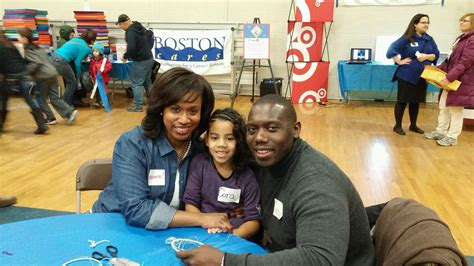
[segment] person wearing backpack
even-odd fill
[[[143,112],[143,90],[145,89],[148,95],[151,88],[151,73],[154,62],[153,56],[151,51],[153,34],[140,23],[136,21],[132,21],[127,14],[121,14],[118,18],[117,25],[126,32],[125,34],[125,38],[127,45],[127,49],[123,57],[118,59],[124,62],[130,60],[134,61],[131,65],[130,73],[131,85],[133,93],[133,103],[126,110],[130,112]]]
[[[25,58],[27,62],[27,73],[36,81],[41,81],[39,108],[46,114],[46,121],[48,125],[53,125],[57,123],[55,116],[51,109],[47,103],[47,98],[49,97],[51,104],[62,117],[68,120],[68,124],[71,124],[75,121],[78,111],[69,105],[63,100],[59,98],[59,95],[57,77],[58,73],[56,69],[50,61],[45,50],[33,43],[33,34],[32,30],[28,28],[25,28],[18,31],[18,39],[20,43],[24,45],[25,51]]]

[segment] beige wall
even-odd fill
[[[251,22],[254,17],[259,17],[262,23],[271,23],[271,57],[276,75],[287,79],[285,59],[287,22],[290,5],[290,0],[256,0],[248,1],[226,0],[94,0],[88,0],[92,10],[103,10],[111,22],[121,13],[126,13],[133,19],[141,21],[178,22]],[[344,6],[335,8],[333,25],[329,39],[330,59],[329,98],[339,98],[339,87],[337,79],[337,61],[348,58],[350,47],[364,47],[375,48],[375,40],[377,35],[401,35],[413,15],[417,13],[426,13],[431,17],[431,23],[429,33],[434,37],[441,51],[447,51],[458,33],[458,18],[467,11],[474,12],[474,0],[445,0],[445,6],[432,5],[426,6],[378,7],[348,7]],[[83,0],[64,0],[60,1],[44,0],[0,0],[0,15],[3,15],[3,8],[28,8],[48,10],[50,19],[59,20],[73,20],[73,10],[83,10]],[[259,77],[268,77],[265,71]]]

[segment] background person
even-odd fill
[[[68,41],[73,38],[74,38],[75,32],[74,27],[67,25],[62,25],[64,26],[60,26],[59,33],[59,38],[57,44],[57,48],[59,48],[65,44]]]
[[[100,194],[92,209],[93,212],[121,212],[128,224],[153,230],[164,229],[168,227],[187,226],[201,226],[205,228],[220,228],[224,231],[229,231],[232,227],[225,213],[197,213],[182,211],[184,206],[182,200],[187,177],[189,164],[193,155],[199,152],[198,138],[206,129],[214,104],[214,96],[211,86],[203,77],[183,68],[173,68],[162,74],[155,84],[151,93],[146,115],[141,125],[123,134],[115,144],[112,168],[112,179],[106,188]]]
[[[92,56],[89,63],[89,72],[91,76],[94,83],[96,82],[96,76],[99,71],[102,76],[103,81],[105,85],[105,93],[108,99],[111,97],[107,89],[107,86],[110,80],[109,72],[112,70],[112,64],[104,55],[104,48],[100,43],[95,43],[92,48],[93,52]],[[95,106],[100,108],[101,102],[101,97],[99,91],[99,87],[97,87],[96,96],[95,94],[96,101]],[[103,62],[105,67],[101,70]],[[105,64],[104,62],[105,59]],[[110,101],[109,102],[110,105]]]
[[[49,129],[39,107],[37,105],[31,98],[30,93],[31,86],[26,78],[27,66],[25,61],[11,41],[7,39],[3,30],[0,30],[0,76],[4,76],[0,83],[0,133],[3,132],[3,127],[5,123],[8,111],[7,107],[8,103],[8,99],[10,95],[7,86],[18,86],[21,94],[23,98],[30,108],[38,129],[33,132],[36,134],[45,134]]]
[[[91,54],[91,49],[89,46],[95,42],[97,35],[95,31],[88,29],[83,32],[79,38],[74,38],[69,41],[60,48],[56,50],[52,57],[53,63],[65,82],[65,91],[62,99],[67,103],[72,106],[82,107],[88,105],[82,102],[82,99],[76,94],[76,90],[82,89],[80,84],[77,82],[82,73],[81,66],[83,59]],[[75,68],[74,72],[70,64],[73,61]]]
[[[237,209],[242,209],[242,217],[231,217],[230,219],[233,229],[232,233],[243,238],[249,238],[255,235],[260,228],[259,211],[260,192],[255,174],[248,166],[251,161],[251,154],[246,141],[246,130],[244,118],[233,108],[217,109],[212,115],[205,137],[207,152],[200,154],[193,158],[190,167],[184,194],[185,210],[195,212],[219,212],[230,213]],[[220,228],[207,230],[211,233],[220,232]]]
[[[439,55],[439,51],[434,40],[427,32],[430,23],[428,15],[424,14],[416,14],[409,23],[403,35],[390,45],[386,54],[387,58],[392,58],[395,63],[399,65],[394,75],[393,80],[397,80],[398,85],[397,100],[394,108],[395,120],[394,132],[401,135],[406,134],[402,127],[403,114],[408,103],[409,109],[410,125],[409,130],[420,134],[425,132],[417,126],[417,120],[419,109],[419,104],[426,101],[427,84],[425,80],[420,77],[425,65],[429,65],[436,62]]]
[[[57,123],[57,122],[55,117],[47,102],[48,96],[51,103],[57,112],[71,124],[75,121],[78,111],[59,98],[58,84],[57,79],[58,72],[49,60],[48,56],[45,51],[45,50],[33,43],[33,33],[29,28],[25,28],[18,31],[18,41],[25,46],[25,58],[28,62],[27,69],[27,73],[36,81],[40,81],[41,85],[40,92],[40,99],[39,104],[41,109],[46,115],[46,122],[49,126]]]
[[[199,248],[175,253],[185,263],[193,265],[355,265],[373,265],[375,260],[373,246],[366,212],[358,193],[349,179],[329,158],[314,149],[299,137],[301,126],[297,119],[295,110],[291,103],[279,95],[270,94],[261,98],[252,105],[247,121],[247,142],[260,169],[256,174],[259,180],[261,192],[261,217],[265,235],[264,239],[271,254],[258,255],[244,254],[239,255],[222,252],[215,248],[206,245]]]
[[[426,138],[436,140],[439,145],[446,146],[457,145],[457,139],[462,130],[463,124],[463,113],[464,107],[474,107],[474,25],[473,21],[474,17],[474,13],[469,13],[462,16],[459,21],[461,34],[454,42],[450,53],[446,61],[441,64],[439,68],[447,73],[446,77],[442,82],[443,86],[455,80],[461,81],[461,84],[457,91],[452,91],[442,90],[439,102],[439,109],[438,124],[436,130],[425,135]]]
[[[118,58],[124,62],[131,59],[133,62],[130,69],[130,73],[131,85],[133,93],[133,104],[128,107],[126,111],[133,112],[143,112],[143,94],[144,88],[149,95],[151,84],[151,75],[154,62],[153,55],[151,51],[152,48],[149,44],[146,30],[142,25],[142,24],[136,21],[131,21],[129,17],[125,14],[121,14],[118,18],[117,24],[121,29],[125,31],[125,39],[127,43],[127,49],[123,57],[124,58]]]

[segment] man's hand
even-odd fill
[[[220,266],[223,258],[224,254],[223,252],[215,248],[208,245],[203,245],[201,247],[184,251],[180,251],[176,252],[176,256],[182,260],[185,264],[190,265],[197,266],[201,265]]]
[[[232,230],[232,226],[226,213],[202,213],[201,227],[206,228],[219,228],[224,232],[229,232]]]
[[[121,61],[125,63],[126,61],[127,63],[128,59],[125,59],[123,56],[121,59]]]

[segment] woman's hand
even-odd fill
[[[448,78],[443,78],[440,82],[440,85],[441,83],[442,87],[447,87],[445,86],[449,85],[450,81],[448,80],[446,79]]]
[[[400,60],[399,61],[397,64],[400,65],[410,64],[412,60],[411,58],[407,57],[407,58]]]
[[[219,229],[223,231],[221,232],[229,232],[232,230],[232,226],[226,213],[202,213],[201,226],[204,228]]]

